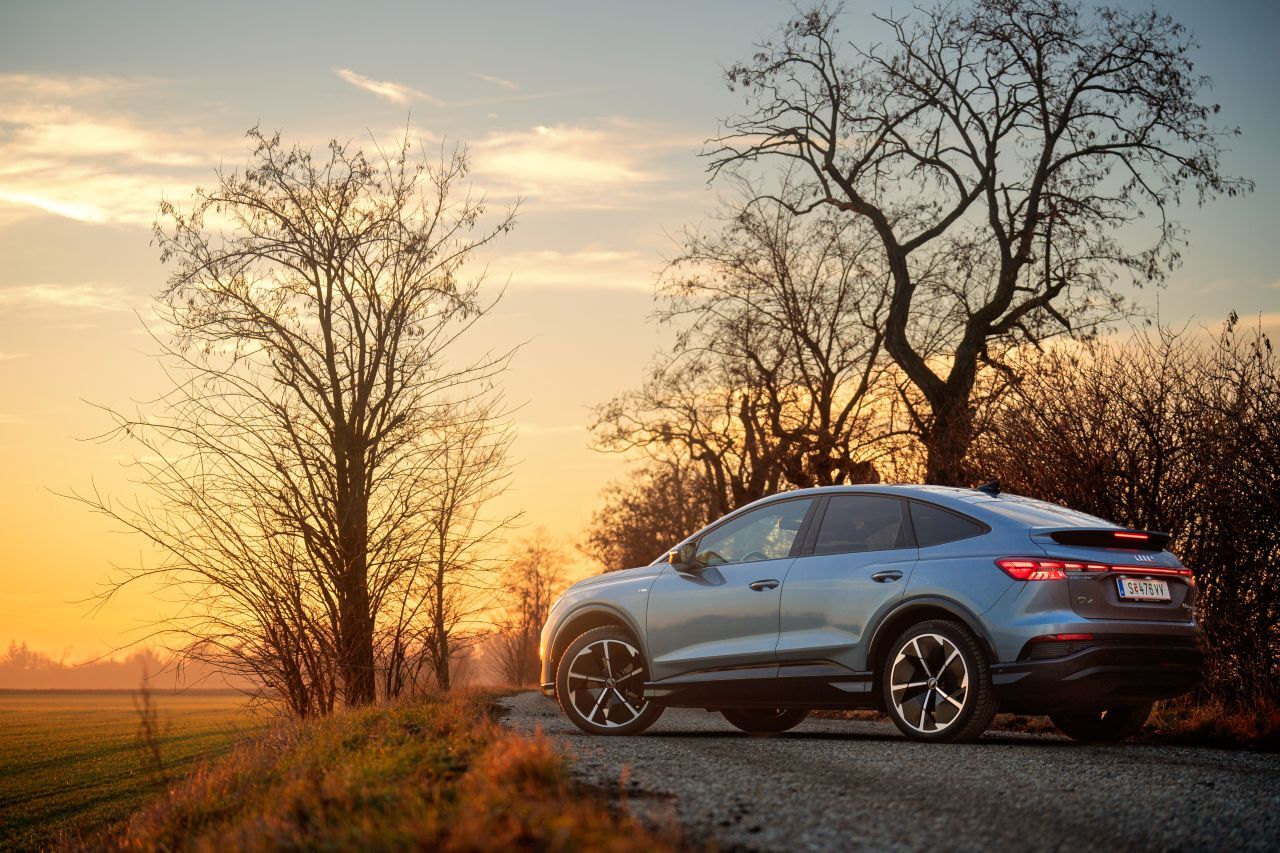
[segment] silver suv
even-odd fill
[[[829,487],[784,493],[746,506],[703,528],[648,566],[592,577],[573,586],[553,606],[541,636],[542,686],[575,725],[592,734],[634,734],[646,729],[668,705],[719,710],[733,725],[750,732],[781,732],[796,726],[813,709],[884,709],[907,737],[924,741],[967,741],[980,737],[998,710],[1048,715],[1069,737],[1089,741],[1121,740],[1142,728],[1154,700],[1183,694],[1197,684],[1203,666],[1193,608],[1196,591],[1191,572],[1166,550],[1167,534],[1127,529],[1057,505],[1007,494],[993,484],[977,489],[912,486]]]

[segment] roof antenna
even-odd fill
[[[998,479],[994,479],[976,487],[976,490],[984,493],[993,497],[998,497],[1000,493],[1000,485]]]

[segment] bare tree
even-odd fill
[[[133,464],[144,497],[125,505],[93,492],[84,502],[146,537],[165,555],[159,565],[122,570],[106,593],[151,578],[166,583],[181,605],[175,618],[158,626],[184,653],[257,678],[300,714],[325,713],[339,700],[360,705],[376,698],[378,626],[401,609],[425,554],[438,558],[441,480],[477,430],[488,434],[492,411],[480,403],[508,361],[509,352],[454,364],[449,353],[493,304],[461,270],[476,249],[513,227],[513,210],[482,229],[483,200],[452,197],[468,169],[465,152],[457,151],[428,166],[406,139],[397,149],[370,158],[350,144],[333,141],[322,158],[253,129],[254,155],[244,170],[218,172],[213,188],[197,190],[191,212],[163,202],[154,236],[173,272],[156,306],[168,335],[157,337],[171,390],[136,414],[115,412],[116,436],[140,446]]]
[[[455,663],[490,632],[485,616],[494,603],[504,532],[518,516],[491,512],[491,502],[505,490],[510,478],[508,453],[513,434],[499,397],[486,395],[460,404],[451,423],[440,428],[440,442],[431,477],[419,483],[417,529],[399,539],[414,551],[404,556],[411,569],[399,576],[388,597],[394,608],[388,610],[377,639],[378,657],[383,675],[385,696],[394,696],[431,686],[447,690],[452,686]]]
[[[592,560],[602,565],[606,572],[647,565],[684,538],[715,518],[714,488],[704,478],[700,467],[684,459],[649,459],[626,477],[609,484],[602,494],[603,504],[593,515],[581,550]]]
[[[660,357],[647,384],[597,409],[594,429],[601,448],[614,451],[640,449],[652,456],[692,461],[710,488],[711,512],[717,515],[788,486],[802,487],[878,480],[874,461],[885,452],[890,434],[881,400],[889,390],[879,356],[885,289],[871,261],[876,257],[874,236],[854,222],[826,218],[798,219],[781,203],[753,200],[758,191],[747,184],[742,194],[749,199],[724,211],[713,233],[686,232],[682,251],[659,281],[660,319],[679,328],[673,352]]]
[[[980,0],[921,9],[909,17],[876,16],[887,30],[887,40],[841,54],[837,7],[820,6],[787,22],[780,36],[728,71],[729,88],[745,91],[748,110],[730,118],[708,152],[714,174],[772,157],[800,166],[811,181],[806,198],[778,200],[796,213],[832,208],[873,228],[889,277],[884,346],[924,400],[917,417],[928,452],[926,479],[937,484],[966,484],[965,455],[973,435],[972,390],[984,363],[1011,372],[994,350],[1063,333],[1081,337],[1130,310],[1113,286],[1116,274],[1128,272],[1137,283],[1162,281],[1177,262],[1185,235],[1174,216],[1184,190],[1193,189],[1198,200],[1250,191],[1253,183],[1222,173],[1223,140],[1239,131],[1214,124],[1219,106],[1200,100],[1211,81],[1192,67],[1193,42],[1181,25],[1153,9],[1135,13],[1107,6],[1088,13],[1067,0]],[[1155,223],[1153,240],[1145,241],[1131,226],[1148,217]]]
[[[500,604],[503,609],[494,639],[494,651],[498,673],[508,685],[537,685],[540,675],[539,638],[555,596],[560,592],[564,581],[564,568],[569,559],[566,549],[552,538],[545,529],[539,528],[530,536],[516,542],[510,561],[503,574]]]
[[[509,429],[495,432],[488,418],[462,424],[448,443],[437,481],[426,497],[430,508],[426,547],[427,559],[426,600],[428,604],[426,640],[435,682],[442,690],[451,688],[451,664],[456,655],[479,642],[490,630],[484,617],[494,603],[494,589],[502,559],[496,551],[504,531],[518,518],[514,515],[492,517],[487,512],[490,502],[506,488],[510,473],[505,460],[512,436]]]

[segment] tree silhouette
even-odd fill
[[[1065,0],[980,0],[921,9],[909,17],[876,16],[887,29],[886,41],[841,51],[837,7],[820,6],[789,21],[776,40],[761,44],[751,59],[728,70],[729,86],[746,94],[747,111],[729,118],[708,152],[713,174],[775,157],[800,166],[811,181],[805,199],[778,199],[796,213],[833,208],[869,224],[877,236],[889,278],[883,345],[924,400],[917,418],[928,452],[926,477],[931,483],[966,484],[965,452],[973,438],[972,391],[982,364],[1015,372],[994,350],[1063,333],[1082,337],[1128,310],[1112,283],[1127,271],[1136,282],[1161,282],[1176,263],[1186,234],[1174,217],[1184,191],[1193,191],[1198,201],[1252,190],[1252,182],[1222,173],[1223,140],[1239,131],[1215,124],[1219,106],[1201,100],[1211,81],[1193,68],[1191,39],[1182,26],[1154,9],[1135,13],[1107,6],[1090,13]],[[1154,238],[1145,241],[1133,226],[1144,219],[1154,222]]]
[[[488,534],[491,529],[440,532],[440,496],[450,490],[462,443],[487,447],[488,484],[500,483],[506,444],[501,414],[491,390],[510,353],[495,353],[464,363],[451,358],[457,343],[494,305],[462,268],[475,251],[512,227],[514,210],[482,228],[483,200],[453,197],[468,168],[465,152],[443,153],[435,164],[417,156],[407,136],[398,148],[369,157],[354,145],[331,141],[324,157],[253,128],[251,161],[243,170],[219,171],[213,188],[197,190],[190,212],[165,201],[153,234],[172,273],[156,304],[164,329],[158,334],[170,390],[134,415],[114,411],[114,435],[141,446],[134,462],[143,497],[124,505],[95,492],[81,499],[150,539],[165,556],[160,565],[122,570],[106,593],[146,578],[160,578],[178,597],[180,612],[156,630],[177,640],[180,652],[255,677],[304,715],[375,700],[379,672],[397,661],[378,660],[380,632],[411,635],[403,620],[432,608],[420,608],[422,565],[467,559],[456,537]]]

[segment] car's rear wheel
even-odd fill
[[[663,708],[644,698],[644,686],[648,675],[644,655],[628,632],[614,625],[590,629],[571,642],[559,662],[556,679],[556,695],[562,710],[574,725],[591,734],[624,735],[639,733],[650,726],[661,715]]]
[[[1140,703],[1135,705],[1125,705],[1097,711],[1060,713],[1050,714],[1050,718],[1056,727],[1069,737],[1077,741],[1095,743],[1120,741],[1138,733],[1145,723],[1152,709],[1152,703]]]
[[[727,721],[737,728],[750,733],[778,733],[788,731],[802,722],[810,714],[807,709],[724,708],[722,708],[721,712]]]
[[[987,657],[977,640],[965,626],[947,620],[929,620],[908,628],[891,644],[881,670],[881,687],[887,711],[901,732],[915,740],[934,742],[963,742],[975,740],[990,726],[997,709]]]

